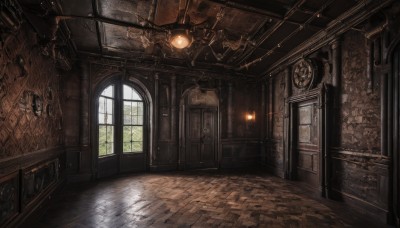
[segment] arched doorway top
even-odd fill
[[[187,104],[191,106],[205,106],[218,107],[219,105],[219,99],[217,94],[215,90],[209,90],[201,89],[198,87],[197,87],[190,89],[187,93]]]

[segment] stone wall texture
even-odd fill
[[[362,151],[368,153],[379,153],[380,149],[380,92],[378,89],[368,92],[368,83],[370,82],[367,77],[367,40],[361,33],[352,31],[347,33],[344,37],[342,49],[342,72],[341,95],[340,135],[340,147],[349,150],[353,150]]]
[[[273,103],[271,113],[272,111],[272,122],[271,120],[272,128],[272,133],[271,138],[268,144],[267,160],[267,164],[273,167],[283,169],[283,159],[284,153],[283,149],[284,127],[284,97],[285,85],[284,74],[282,71],[273,81],[273,91],[270,91],[270,97],[272,94],[272,101]]]

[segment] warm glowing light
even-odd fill
[[[188,36],[184,34],[178,34],[174,36],[172,36],[170,41],[172,46],[173,45],[175,48],[182,49],[188,47],[190,44],[190,40]]]
[[[253,113],[247,113],[246,115],[246,119],[249,121],[256,119],[255,118],[255,114]]]

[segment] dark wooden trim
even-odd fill
[[[362,213],[374,218],[379,219],[382,223],[387,223],[388,216],[389,214],[388,210],[385,209],[370,203],[353,195],[346,193],[332,187],[331,192],[331,198],[345,203],[349,205],[357,210]]]
[[[40,150],[33,152],[14,157],[4,159],[0,160],[0,177],[7,174],[18,170],[24,167],[46,160],[52,159],[58,157],[62,154],[66,152],[64,146],[60,146],[53,148]]]
[[[301,102],[316,99],[318,106],[318,113],[319,121],[318,126],[320,135],[318,144],[320,156],[320,161],[319,180],[321,195],[328,198],[330,195],[330,171],[330,164],[331,162],[328,147],[329,149],[329,140],[327,132],[328,131],[327,127],[331,118],[329,115],[330,106],[329,102],[330,90],[328,86],[323,83],[320,87],[307,91],[301,94],[289,97],[285,102],[289,109],[289,123],[283,127],[286,129],[284,130],[287,134],[288,141],[286,147],[284,159],[284,166],[285,178],[292,180],[294,179],[294,173],[295,165],[293,153],[293,131],[291,131],[294,121],[293,116],[294,104]]]
[[[20,207],[20,202],[21,198],[19,193],[21,192],[20,186],[19,171],[15,171],[15,172],[10,173],[7,175],[0,178],[0,185],[5,182],[13,181],[15,185],[12,187],[15,187],[14,192],[16,195],[16,200],[14,203],[14,211],[13,213],[8,215],[8,218],[5,219],[2,224],[0,222],[0,225],[9,223],[18,216],[21,210]],[[3,215],[4,211],[2,211],[2,213]]]
[[[18,214],[12,215],[3,225],[10,227],[18,227],[42,206],[43,202],[50,198],[52,193],[60,186],[64,183],[65,179],[61,169],[60,159],[65,151],[64,147],[56,147],[58,148],[45,149],[15,158],[7,159],[3,159],[1,163],[2,169],[1,167],[2,172],[7,172],[6,176],[1,174],[0,183],[11,178],[17,178],[18,186],[18,191],[17,195],[18,199]],[[55,170],[54,177],[56,178],[47,184],[41,192],[39,192],[30,199],[29,200],[26,205],[23,205],[23,190],[25,184],[23,180],[26,173],[34,172],[42,167],[52,164]]]
[[[307,55],[321,48],[326,45],[337,37],[350,29],[355,25],[365,20],[383,8],[391,4],[395,0],[382,0],[378,1],[365,0],[361,1],[355,6],[328,24],[327,28],[319,32],[313,36],[307,41],[295,48],[282,58],[277,61],[271,66],[267,70],[260,74],[261,77],[265,78],[270,75],[274,75],[282,70],[289,65],[295,62],[303,56]]]

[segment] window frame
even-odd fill
[[[114,83],[110,83],[105,87],[101,90],[100,94],[97,97],[97,124],[97,155],[99,158],[103,157],[112,156],[116,154],[116,111],[116,105],[117,101],[116,92],[116,84]],[[113,100],[112,101],[112,117],[111,124],[104,122],[106,123],[100,123],[100,118],[99,120],[100,112],[100,98],[104,98],[105,100],[105,111],[104,115],[108,115],[107,112],[107,99]],[[102,155],[100,155],[100,126],[105,126],[106,128],[106,154]],[[107,153],[107,130],[109,126],[113,126],[113,130],[112,153]],[[102,95],[105,90],[109,88],[110,87],[112,87],[112,97],[106,96],[107,95]]]
[[[144,155],[148,147],[147,143],[147,122],[149,121],[147,116],[148,110],[146,97],[140,89],[132,83],[116,80],[106,83],[100,88],[97,91],[95,99],[95,115],[96,117],[94,122],[95,126],[95,143],[96,157],[99,159],[115,156],[122,155]],[[123,130],[124,126],[123,111],[124,100],[136,102],[141,102],[142,106],[142,121],[141,125],[135,125],[142,127],[142,132],[141,151],[135,152],[123,152]],[[107,126],[113,126],[113,153],[106,154],[104,155],[100,155],[100,125]],[[100,98],[102,97],[113,100],[113,117],[112,124],[100,124],[99,118],[100,110]],[[123,94],[123,86],[127,86],[137,93],[142,100],[130,100],[124,99]],[[102,94],[109,86],[113,86],[113,93],[114,97],[110,97],[102,95]]]
[[[145,109],[144,111],[145,103],[143,97],[134,87],[125,83],[122,83],[121,88],[122,88],[121,107],[121,127],[122,149],[122,153],[125,154],[140,154],[144,153],[144,125]],[[131,142],[131,148],[134,148],[133,147],[133,143],[136,142],[141,142],[141,150],[139,151],[134,151],[131,149],[131,151],[127,152],[124,151],[124,143],[125,145],[124,138],[124,127],[126,126],[133,127],[138,126],[142,127],[142,137],[141,135],[142,140],[140,141],[132,141],[132,136],[131,134],[131,139],[130,144]],[[141,103],[142,108],[141,113],[141,115],[134,115],[137,117],[141,116],[141,124],[133,124],[133,123],[132,119],[131,120],[131,124],[125,124],[124,113],[124,108],[125,102],[137,103]],[[138,95],[141,100],[129,99],[125,99],[124,96],[124,89],[125,85],[131,89]],[[132,115],[131,114],[131,118],[134,116]]]

